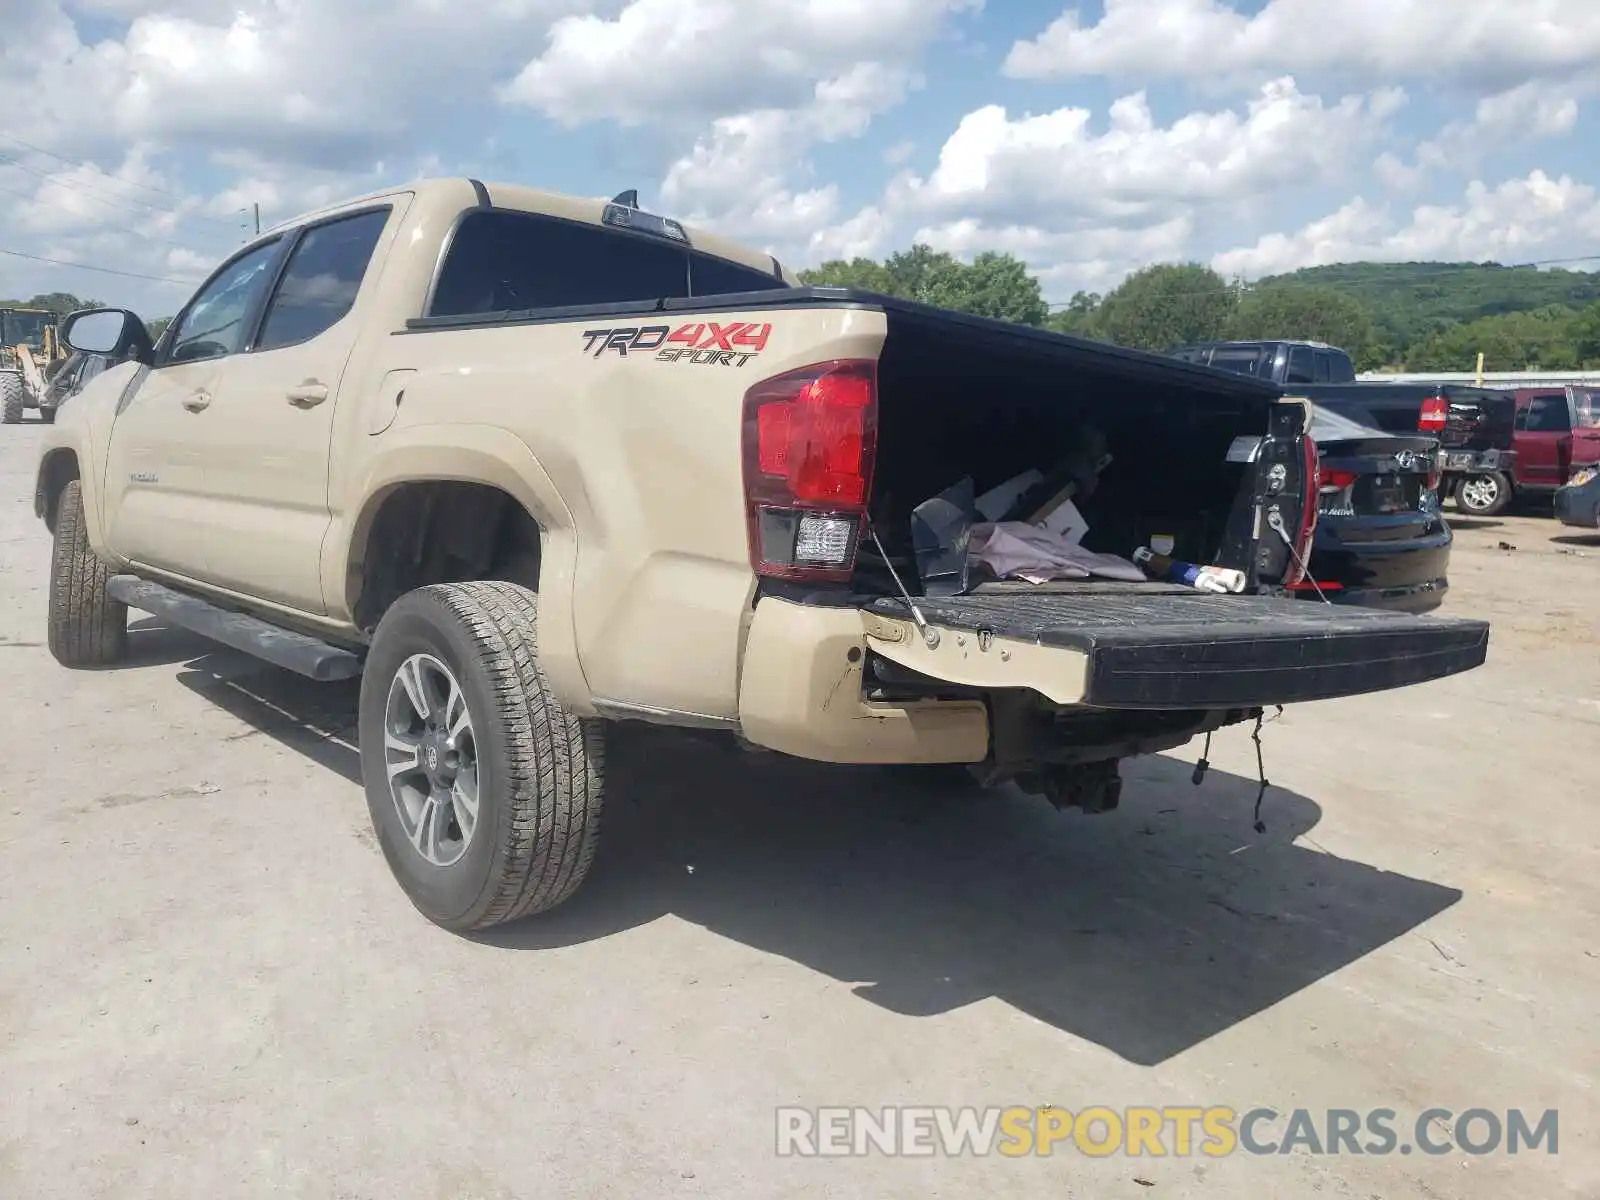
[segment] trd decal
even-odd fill
[[[584,351],[597,359],[611,352],[626,357],[635,352],[653,352],[657,361],[741,367],[765,349],[772,329],[771,323],[734,322],[725,324],[713,322],[696,322],[673,328],[664,325],[638,326],[584,330]]]

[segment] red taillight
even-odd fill
[[[1293,588],[1306,577],[1313,538],[1318,516],[1319,450],[1314,440],[1308,434],[1301,437],[1302,460],[1302,499],[1298,530],[1294,542],[1293,552],[1284,581],[1286,586]]]
[[[759,574],[787,578],[848,580],[871,487],[877,433],[876,370],[872,360],[838,360],[811,366],[757,383],[746,393],[743,413],[744,473],[753,566]]]
[[[1447,428],[1449,409],[1448,402],[1442,395],[1433,395],[1426,398],[1423,402],[1418,422],[1418,431],[1436,433],[1443,432]]]
[[[1335,494],[1343,491],[1353,485],[1358,477],[1356,472],[1336,469],[1320,468],[1317,475],[1319,492],[1323,494]]]

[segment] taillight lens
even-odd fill
[[[1356,482],[1358,475],[1354,471],[1320,468],[1317,475],[1319,492],[1324,495],[1332,495],[1342,492],[1350,487]]]
[[[1319,450],[1314,440],[1307,434],[1300,438],[1302,453],[1302,498],[1298,529],[1294,541],[1294,550],[1284,581],[1285,585],[1292,588],[1305,579],[1318,515],[1319,463]]]
[[[1443,432],[1447,427],[1449,411],[1448,401],[1442,395],[1433,395],[1426,398],[1423,402],[1418,422],[1418,431],[1436,433]]]
[[[759,574],[780,578],[846,580],[851,576],[870,491],[877,435],[876,364],[871,360],[837,360],[800,369],[756,384],[745,395],[743,417],[743,457],[752,564]]]

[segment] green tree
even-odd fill
[[[991,252],[980,253],[971,264],[963,263],[947,253],[920,244],[893,255],[881,264],[868,259],[834,260],[799,275],[802,282],[808,285],[854,287],[993,318],[1032,325],[1042,325],[1049,313],[1037,279],[1030,274],[1022,261],[1010,255]]]
[[[1241,340],[1273,339],[1322,341],[1346,350],[1357,363],[1365,363],[1376,338],[1371,314],[1362,302],[1333,288],[1293,284],[1272,284],[1259,287],[1242,298],[1229,326],[1229,336]]]
[[[1513,312],[1456,325],[1440,330],[1406,352],[1406,366],[1413,371],[1472,371],[1479,353],[1484,354],[1486,371],[1569,370],[1579,367],[1582,356],[1578,343],[1581,336],[1579,315],[1566,308],[1553,306],[1530,312]]]
[[[830,260],[815,268],[799,271],[798,280],[806,286],[851,288],[883,294],[898,295],[894,280],[884,265],[868,258],[858,257],[852,260]]]
[[[1051,315],[1047,321],[1048,327],[1058,332],[1093,338],[1099,336],[1099,314],[1103,297],[1098,293],[1091,293],[1080,290],[1074,294],[1066,306]]]
[[[1137,271],[1104,298],[1098,310],[1097,325],[1101,333],[1119,345],[1162,352],[1188,342],[1224,338],[1237,304],[1234,290],[1219,274],[1201,263],[1158,264]]]
[[[1579,311],[1572,320],[1571,331],[1574,351],[1583,366],[1593,366],[1600,363],[1600,302],[1596,302]]]
[[[169,316],[146,321],[146,327],[152,340],[158,340],[170,324],[173,318]]]

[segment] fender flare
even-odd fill
[[[390,494],[404,484],[441,481],[476,483],[495,487],[520,503],[540,529],[539,663],[560,703],[579,716],[597,715],[579,659],[574,607],[577,540],[572,513],[549,476],[525,442],[497,426],[450,423],[394,427],[382,436],[382,446],[360,469],[349,493],[355,499],[335,521],[323,548],[322,577],[330,615],[351,620],[368,538],[377,512]]]

